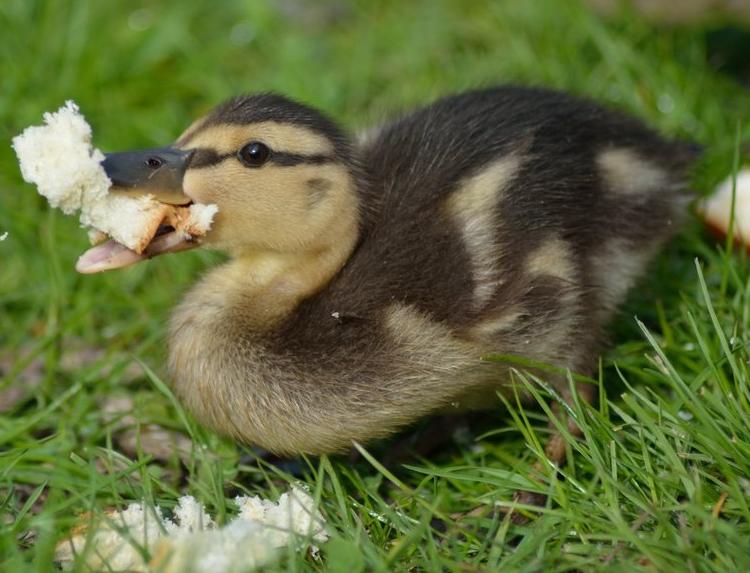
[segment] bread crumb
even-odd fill
[[[93,533],[84,524],[74,535],[58,544],[55,550],[55,561],[59,563],[64,570],[71,570],[79,556],[89,569],[104,571],[146,571],[147,564],[139,548],[150,548],[164,535],[164,519],[158,507],[152,509],[145,505],[133,503],[124,510],[108,512],[97,522]]]
[[[174,515],[176,522],[165,521],[165,528],[169,534],[180,536],[214,528],[215,524],[213,520],[207,513],[203,505],[191,496],[183,496],[179,498],[178,503],[174,511]]]
[[[29,127],[13,139],[12,145],[18,157],[22,175],[25,181],[36,185],[39,193],[46,197],[52,207],[58,208],[68,215],[80,211],[80,223],[92,231],[98,242],[105,235],[139,254],[146,248],[164,220],[178,221],[180,226],[173,225],[191,236],[202,236],[209,230],[218,209],[216,205],[192,205],[188,208],[169,205],[159,202],[151,195],[135,197],[109,193],[111,183],[101,164],[105,155],[91,145],[92,131],[74,101],[68,101],[57,112],[44,114],[44,125]]]
[[[324,543],[328,538],[324,520],[307,490],[300,486],[293,486],[289,492],[282,494],[277,503],[254,496],[235,498],[240,513],[224,527],[218,527],[201,503],[191,496],[180,497],[171,519],[163,517],[161,507],[151,508],[143,503],[129,505],[126,510],[109,512],[102,521],[92,524],[85,524],[69,538],[59,543],[55,552],[55,560],[65,571],[82,564],[93,570],[146,572],[156,570],[168,573],[188,570],[198,573],[237,573],[266,564],[273,559],[277,549],[293,544],[299,548],[305,547],[300,542],[306,539],[313,543]],[[141,549],[151,556],[147,561]]]
[[[189,222],[187,226],[191,230],[195,231],[194,234],[204,234],[211,228],[214,217],[218,211],[218,206],[214,204],[193,204],[188,207],[189,211]]]
[[[735,238],[750,248],[750,168],[746,167],[736,173],[736,187],[734,176],[730,176],[717,186],[716,191],[698,205],[698,209],[710,227],[724,235],[728,235],[732,209],[732,190],[734,185],[735,193],[733,232]]]

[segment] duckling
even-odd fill
[[[664,139],[635,119],[584,100],[546,89],[505,86],[452,95],[389,121],[354,140],[322,112],[275,94],[240,96],[223,103],[187,129],[170,148],[113,154],[104,165],[125,187],[144,180],[155,168],[169,171],[175,184],[162,192],[183,195],[183,203],[216,204],[219,209],[212,228],[201,240],[157,237],[147,251],[150,256],[198,246],[224,251],[231,258],[206,274],[174,310],[169,333],[169,366],[174,392],[201,423],[236,439],[281,454],[338,452],[389,435],[428,415],[445,411],[496,408],[498,392],[511,393],[511,367],[482,359],[492,353],[517,355],[586,375],[593,372],[608,321],[657,250],[675,230],[685,211],[687,170],[697,155],[690,144]],[[565,376],[550,380],[569,399]],[[585,385],[581,395],[591,399],[591,386]]]

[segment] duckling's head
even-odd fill
[[[348,139],[335,123],[316,110],[278,95],[265,94],[237,97],[220,105],[190,126],[172,147],[114,154],[107,157],[104,166],[116,186],[132,188],[172,204],[214,204],[219,207],[212,226],[200,243],[238,257],[260,253],[299,254],[324,250],[356,233],[358,204],[357,195],[357,169]],[[183,250],[187,245],[167,250]]]
[[[249,384],[241,384],[245,390],[227,390],[233,381],[251,378],[252,356],[236,349],[251,337],[266,332],[290,316],[301,301],[321,290],[347,262],[359,235],[359,197],[362,181],[352,150],[344,133],[320,112],[277,95],[253,95],[229,100],[192,124],[170,148],[109,154],[103,164],[115,187],[131,189],[131,193],[149,193],[166,204],[215,204],[218,208],[209,232],[198,240],[181,239],[177,230],[171,234],[182,243],[165,242],[160,235],[146,248],[145,256],[180,250],[198,243],[230,253],[232,260],[211,270],[190,292],[173,313],[170,338],[170,365],[176,393],[204,422],[249,441],[258,441],[235,425],[233,416],[243,408],[241,393],[253,392]],[[217,359],[218,368],[203,364],[204,359]]]

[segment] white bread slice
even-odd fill
[[[188,208],[162,204],[150,195],[131,197],[108,192],[112,185],[101,164],[104,159],[103,153],[91,145],[91,129],[74,102],[68,101],[57,112],[44,114],[44,125],[29,127],[13,139],[13,147],[18,157],[23,178],[28,182],[36,184],[39,193],[48,199],[50,205],[70,215],[80,210],[80,221],[83,225],[106,235],[139,254],[146,248],[162,224],[170,225],[190,236],[203,236],[210,228],[217,209],[215,205],[192,205]]]

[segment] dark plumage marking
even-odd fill
[[[273,151],[269,160],[269,161],[280,166],[293,166],[303,164],[308,164],[319,165],[336,162],[336,157],[321,154],[307,155]]]
[[[333,184],[330,180],[324,178],[316,177],[317,178],[312,178],[307,181],[308,191],[308,203],[310,208],[312,208],[321,202],[328,194]]]
[[[327,163],[336,162],[336,157],[320,154],[307,155],[283,152],[272,151],[268,161],[278,166],[287,167],[305,164],[321,165]],[[228,159],[236,157],[237,152],[219,153],[210,148],[197,148],[195,151],[190,163],[189,168],[196,169],[212,167],[219,164]]]
[[[217,165],[225,160],[236,156],[236,153],[227,153],[219,154],[214,149],[208,148],[196,148],[189,165],[189,169],[196,169],[210,167]]]

